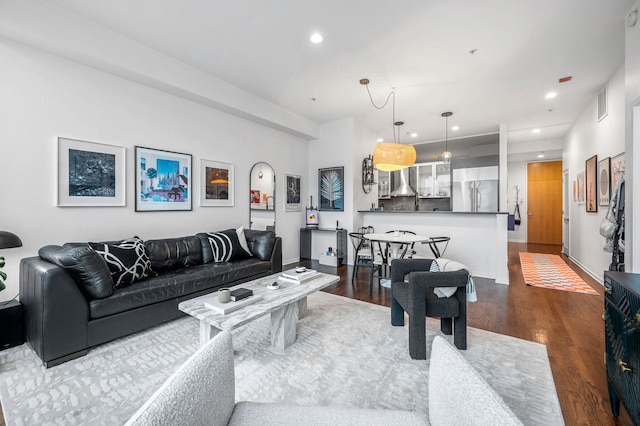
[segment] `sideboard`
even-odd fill
[[[606,372],[608,388],[613,415],[617,417],[619,413],[619,407],[621,401],[636,425],[640,425],[640,401],[638,397],[640,393],[640,274],[635,274],[620,272],[605,272],[604,277],[605,296],[603,317],[605,325],[605,356]]]

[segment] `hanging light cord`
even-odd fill
[[[445,119],[445,127],[446,125],[445,132],[445,151],[448,152],[448,116],[446,116]]]
[[[374,107],[379,110],[383,109],[388,103],[392,97],[392,122],[393,128],[392,126],[394,141],[394,143],[398,143],[400,130],[399,131],[399,126],[394,125],[396,124],[395,115],[395,91],[392,90],[388,95],[385,101],[381,106],[377,106],[374,101],[371,94],[368,83],[364,84],[366,88],[371,102]],[[396,138],[396,132],[397,131],[398,135]]]

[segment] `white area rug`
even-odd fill
[[[237,399],[256,401],[286,401],[294,403],[388,408],[426,411],[428,362],[412,360],[408,352],[408,329],[390,326],[390,309],[321,292],[310,296],[308,316],[298,323],[298,341],[284,352],[270,346],[269,316],[232,332],[235,350]],[[111,425],[124,423],[167,377],[198,348],[198,321],[192,318],[184,318],[93,349],[86,356],[46,370],[26,344],[0,352],[0,399],[7,425],[100,424]],[[468,351],[461,351],[505,400],[526,425],[564,425],[545,346],[506,336],[470,328],[468,332]],[[439,321],[428,319],[428,345],[439,330]]]

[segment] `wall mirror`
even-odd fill
[[[275,174],[273,169],[268,163],[262,162],[258,162],[252,168],[250,174],[250,229],[261,230],[271,230],[275,232],[276,217],[275,214],[275,187]]]

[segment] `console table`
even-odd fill
[[[336,254],[338,262],[337,266],[347,264],[347,241],[348,235],[346,229],[324,228],[300,228],[300,261],[307,260],[311,260],[312,250],[312,236],[314,232],[334,232],[336,237],[336,242],[335,246],[336,250]]]
[[[635,424],[640,424],[640,402],[637,395],[640,390],[640,336],[640,274],[614,272],[604,272],[604,282],[605,296],[604,307],[605,335],[605,359],[608,388],[613,416],[618,417],[621,401]]]

